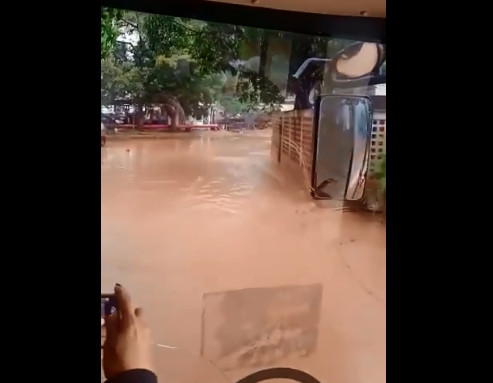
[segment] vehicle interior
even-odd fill
[[[231,1],[223,0],[219,2],[242,5],[250,4],[258,7],[292,11],[314,13],[330,15],[359,16],[368,16],[380,18],[386,18],[386,2],[381,0],[353,0],[342,3],[338,1],[313,0],[302,3],[298,1],[290,0],[257,0],[245,1],[237,0]]]
[[[293,382],[308,383],[384,383],[386,379],[386,258],[385,229],[364,219],[343,216],[349,202],[374,213],[383,198],[386,206],[386,146],[382,121],[386,119],[386,0],[102,0],[101,74],[102,226],[101,231],[102,293],[108,293],[116,282],[127,284],[149,314],[147,320],[153,334],[156,371],[160,382],[173,383],[212,382],[223,383]],[[282,221],[290,204],[262,216],[264,225],[285,225],[269,238],[263,232],[253,239],[245,234],[254,231],[236,216],[224,228],[228,239],[216,236],[214,214],[183,212],[193,220],[193,230],[175,223],[158,233],[154,206],[150,207],[151,193],[173,187],[171,181],[151,181],[147,172],[138,191],[147,193],[131,212],[121,188],[136,188],[140,168],[149,158],[140,143],[126,145],[113,140],[113,135],[130,133],[155,129],[154,119],[171,130],[194,126],[219,126],[230,119],[233,133],[237,123],[249,134],[248,117],[269,141],[259,149],[253,149],[248,167],[237,164],[223,172],[214,186],[230,176],[237,185],[252,183],[249,194],[263,188],[257,176],[247,174],[247,169],[264,166],[256,157],[268,149],[275,163],[300,167],[299,182],[313,201],[300,204],[341,202],[334,223],[321,230],[311,222],[289,226]],[[213,172],[202,158],[201,173],[190,172],[192,159],[175,154],[182,146],[210,152],[247,150],[236,136],[225,149],[213,138],[191,131],[191,143],[175,142],[167,148],[170,166],[163,173],[180,179],[190,176],[189,185],[173,191],[173,195],[194,193],[195,187]],[[187,260],[186,255],[205,247],[218,258]],[[139,224],[140,239],[121,235],[129,225]],[[296,206],[294,216],[317,215],[317,226],[323,215]],[[281,187],[277,187],[275,197],[262,199],[262,206],[277,203]],[[103,12],[111,28],[103,45]],[[105,227],[108,211],[113,213],[118,226]],[[148,258],[133,259],[132,252],[149,252]],[[178,254],[171,261],[161,262],[163,253]],[[278,249],[285,252],[284,258],[268,257]],[[186,232],[189,239],[185,244],[174,239]],[[140,162],[126,167],[134,152]],[[118,178],[118,189],[103,185]],[[179,204],[169,199],[171,215]],[[319,233],[333,226],[335,234]],[[235,153],[224,155],[232,164]],[[300,198],[294,191],[289,203]],[[255,244],[255,251],[241,250]],[[108,131],[103,133],[103,117]],[[235,251],[235,261],[227,259]],[[169,203],[157,200],[160,207]]]

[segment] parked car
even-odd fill
[[[107,135],[107,130],[105,125],[101,122],[101,147],[104,147],[106,143]]]
[[[125,123],[125,116],[114,114],[110,115],[106,114],[101,114],[101,122],[105,124],[107,128],[107,130],[113,130],[115,125],[120,125]]]

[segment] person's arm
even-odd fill
[[[104,383],[158,383],[157,376],[152,372],[148,370],[142,369],[133,369],[135,370],[130,370],[123,372],[108,380]]]

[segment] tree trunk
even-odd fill
[[[137,110],[135,114],[135,119],[134,123],[137,125],[137,129],[139,130],[143,130],[144,120],[144,105],[139,100],[139,103],[137,105]]]
[[[260,50],[259,71],[259,76],[262,77],[267,77],[269,73],[268,72],[267,68],[268,56],[268,38],[266,34],[267,31],[263,31],[263,33],[260,46]]]
[[[178,122],[178,113],[175,112],[177,111],[173,111],[170,115],[171,123],[170,128],[172,131],[176,131],[177,130]]]

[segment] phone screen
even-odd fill
[[[115,299],[113,295],[101,295],[101,326],[105,325],[104,324],[104,319],[105,317],[110,315],[116,310]]]

